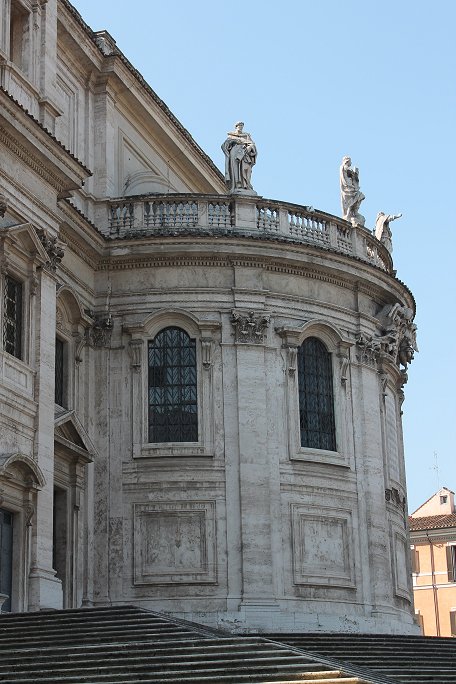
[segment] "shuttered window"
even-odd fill
[[[448,582],[456,582],[456,545],[450,545],[446,547],[447,562]]]

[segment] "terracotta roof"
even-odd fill
[[[61,2],[72,15],[87,35],[97,48],[102,56],[106,58],[117,56],[162,110],[183,136],[190,144],[221,181],[225,184],[224,176],[212,160],[196,142],[189,132],[180,122],[165,103],[155,92],[136,68],[130,62],[116,45],[111,54],[105,54],[101,48],[97,39],[97,35],[83,19],[81,15],[71,3],[67,0],[61,0]]]
[[[438,515],[415,518],[409,515],[409,525],[411,531],[427,530],[456,527],[456,512],[451,514]]]

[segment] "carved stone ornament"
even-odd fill
[[[349,366],[349,358],[347,354],[341,353],[339,354],[340,364],[340,379],[342,385],[345,389],[347,385]]]
[[[94,323],[88,330],[88,338],[89,342],[93,347],[98,348],[106,347],[110,345],[113,326],[113,320],[110,314],[96,319]]]
[[[383,335],[377,338],[383,352],[389,356],[398,367],[403,366],[405,370],[409,363],[413,360],[415,351],[418,352],[416,337],[417,327],[413,322],[413,310],[398,303],[392,305],[388,305],[383,308],[378,316],[381,325],[383,329]]]
[[[213,353],[213,348],[214,344],[212,339],[204,338],[201,340],[202,350],[202,363],[203,367],[207,370],[212,366],[213,360],[212,361]]]
[[[54,272],[64,256],[64,243],[55,236],[51,236],[43,229],[36,229],[37,235],[43,247],[47,253],[49,259],[46,265],[47,270]]]
[[[25,508],[25,526],[27,527],[31,527],[32,525],[32,520],[35,513],[35,507],[32,503],[28,503]]]
[[[367,365],[375,367],[380,354],[381,348],[375,337],[359,333],[356,338],[356,342],[357,348],[356,355],[358,362]]]
[[[383,399],[385,399],[387,395],[387,387],[388,377],[387,373],[383,372],[384,371],[379,371],[379,374],[381,389]]]
[[[406,497],[401,495],[399,491],[393,487],[385,490],[385,500],[394,504],[399,507],[405,512],[406,504]]]
[[[139,373],[141,371],[142,359],[142,355],[143,339],[132,339],[129,344],[129,351],[131,359],[131,364],[132,368],[135,373]]]
[[[381,357],[392,362],[399,367],[403,366],[405,370],[414,357],[414,352],[418,350],[416,339],[417,326],[413,322],[413,310],[397,303],[385,306],[378,315],[381,334],[376,336],[359,333],[356,339],[358,349],[357,358],[359,362],[374,366]]]
[[[259,314],[252,311],[244,314],[233,309],[231,319],[234,329],[235,343],[263,344],[267,328],[270,320],[270,316],[265,314]]]
[[[297,346],[292,345],[288,345],[285,347],[287,355],[287,367],[289,375],[295,375],[297,368],[297,353],[298,349]]]

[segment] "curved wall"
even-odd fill
[[[381,344],[389,330],[383,314],[396,303],[413,311],[415,305],[407,288],[385,271],[345,255],[306,245],[274,243],[240,237],[152,237],[113,242],[98,275],[97,291],[110,291],[114,327],[109,347],[97,349],[95,399],[99,457],[95,467],[95,601],[130,602],[190,619],[231,629],[328,630],[386,632],[414,632],[405,512],[405,479],[401,427],[401,405],[404,377],[391,350]],[[199,442],[149,444],[147,426],[148,341],[166,326],[178,326],[196,340],[197,360]],[[301,447],[296,350],[308,336],[320,339],[331,354],[337,452]]]

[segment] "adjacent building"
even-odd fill
[[[358,188],[351,221],[303,206],[263,198],[250,187],[256,147],[239,122],[224,144],[230,183],[120,51],[107,32],[93,32],[67,0],[0,0],[0,270],[1,274],[0,425],[0,587],[4,610],[20,611],[77,606],[132,604],[231,629],[414,632],[401,415],[406,368],[413,354],[415,299],[396,275],[389,250],[360,221]]]
[[[453,491],[443,487],[414,512],[409,519],[411,543],[414,597],[416,611],[424,635],[431,636],[456,637],[456,514]]]

